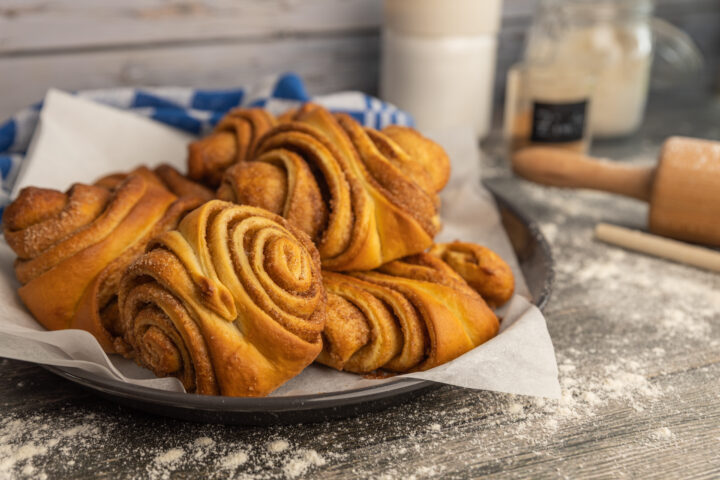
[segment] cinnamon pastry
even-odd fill
[[[319,106],[308,104],[285,116],[285,121],[271,130],[256,143],[252,161],[237,164],[228,170],[218,191],[218,198],[258,206],[282,215],[310,235],[317,246],[325,269],[339,271],[372,269],[397,258],[422,251],[429,247],[440,223],[437,211],[436,190],[445,182],[419,167],[409,176],[402,170],[413,161],[396,142],[382,133],[362,127],[348,115],[331,113]],[[433,157],[439,163],[448,162],[444,153]],[[410,145],[412,134],[407,134],[402,141]],[[430,141],[414,134],[421,143]]]
[[[474,289],[480,294],[491,307],[495,308],[503,305],[512,297],[514,290],[514,277],[510,268],[504,260],[491,250],[483,246],[467,242],[453,241],[455,242],[436,244],[430,249],[429,253],[443,260],[456,272]]]
[[[183,175],[170,165],[162,164],[154,169],[154,173],[160,178],[165,186],[176,195],[180,197],[193,197],[205,202],[215,198],[215,192]]]
[[[147,180],[153,183],[163,186],[179,197],[191,197],[203,202],[213,199],[215,195],[211,190],[196,182],[195,182],[184,176],[171,166],[166,164],[162,164],[153,170],[143,166],[137,168],[129,173],[121,172],[107,175],[97,180],[94,185],[112,189],[116,187],[129,176],[134,174],[143,176]]]
[[[374,141],[378,147],[384,150],[383,145],[387,151],[386,155],[395,165],[429,193],[436,193],[442,190],[449,180],[450,170],[450,163],[446,153],[438,144],[424,137],[418,132],[410,127],[395,125],[391,125],[384,128],[381,136],[368,128],[368,133],[372,134]],[[392,142],[386,142],[383,137],[389,138]],[[400,148],[394,148],[393,142]]]
[[[177,198],[149,171],[129,175],[110,189],[111,179],[100,183],[106,186],[76,184],[66,193],[48,189],[29,187],[23,189],[17,199],[6,208],[3,217],[5,239],[18,256],[15,266],[16,275],[21,284],[19,296],[36,319],[49,330],[76,328],[87,330],[95,336],[106,352],[113,352],[113,339],[117,334],[117,290],[121,275],[134,258],[141,254],[150,239],[157,234],[174,227],[181,216],[200,203],[198,199],[189,197]]]
[[[249,159],[259,138],[277,123],[273,115],[262,109],[251,109],[235,108],[223,117],[209,136],[193,142],[189,144],[188,167],[189,171],[188,176],[192,179],[213,188],[218,186],[226,169],[233,164]]]
[[[474,291],[449,267],[440,260],[426,253],[422,253],[389,263],[374,271],[343,274],[323,271],[324,283],[328,293],[328,316],[323,335],[323,352],[317,357],[319,362],[337,369],[360,373],[371,372],[380,368],[396,372],[405,372],[429,369],[454,359],[495,336],[499,327],[498,319],[478,294]]]
[[[261,209],[213,200],[190,213],[181,221],[178,229],[159,236],[150,245],[147,252],[130,266],[122,279],[119,301],[124,344],[119,343],[118,350],[134,352],[136,361],[161,376],[177,376],[189,392],[238,396],[264,396],[297,374],[315,359],[322,347],[321,332],[324,326],[326,297],[322,283],[318,253],[307,236],[280,217]]]

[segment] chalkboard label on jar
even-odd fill
[[[579,141],[583,138],[587,112],[588,100],[571,103],[547,103],[533,102],[532,122],[531,141],[539,143],[559,143]]]

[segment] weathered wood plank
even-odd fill
[[[77,49],[129,46],[166,45],[171,43],[212,42],[237,40],[249,38],[360,30],[379,27],[381,19],[381,0],[187,0],[183,1],[159,0],[98,1],[94,0],[1,0],[0,5],[0,54],[17,54],[38,51],[44,52]]]
[[[171,85],[210,88],[232,87],[255,82],[263,75],[294,71],[302,75],[312,93],[328,92],[345,89],[375,90],[377,75],[379,48],[377,35],[370,34],[325,38],[283,39],[272,42],[251,42],[236,44],[193,45],[180,48],[151,48],[139,50],[117,50],[6,58],[0,61],[0,92],[13,92],[0,95],[0,114],[4,117],[42,98],[49,86],[70,90],[119,86],[153,85],[166,86]]]

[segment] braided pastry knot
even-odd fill
[[[321,107],[307,103],[300,109],[285,116],[284,122],[267,132],[254,147],[252,161],[238,163],[228,170],[218,191],[219,198],[242,204],[258,206],[282,215],[309,235],[317,245],[324,269],[337,271],[369,270],[395,259],[424,250],[432,244],[432,239],[439,229],[436,193],[448,178],[440,178],[442,168],[431,171],[412,159],[400,145],[424,144],[432,142],[409,130],[390,130],[400,143],[380,132],[362,127],[348,115],[340,114],[334,115]],[[440,147],[436,146],[434,162],[448,167],[448,159]]]
[[[192,179],[203,183],[210,187],[215,188],[219,185],[225,170],[233,164],[248,160],[259,138],[277,123],[275,117],[267,111],[260,109],[249,109],[235,108],[223,117],[209,136],[193,142],[189,144],[188,167],[188,176]]]
[[[491,307],[495,308],[503,305],[513,296],[515,283],[512,272],[508,264],[498,255],[486,247],[468,242],[455,241],[450,243],[441,243],[433,245],[429,253],[441,259],[463,278],[471,287],[481,295]]]
[[[325,286],[328,293],[328,318],[323,332],[324,348],[318,358],[319,362],[337,369],[360,373],[371,372],[380,368],[396,372],[406,372],[430,369],[458,357],[495,336],[499,328],[498,319],[478,294],[474,291],[450,268],[440,260],[428,254],[423,253],[389,263],[375,271],[346,274],[323,272]]]
[[[145,169],[116,182],[112,188],[96,185],[75,184],[67,193],[49,189],[30,187],[23,189],[16,200],[6,208],[3,217],[5,239],[18,256],[15,265],[16,276],[22,285],[19,290],[20,298],[39,322],[50,330],[77,328],[87,330],[95,336],[106,352],[113,352],[113,338],[117,336],[117,321],[118,317],[117,290],[123,271],[144,249],[153,236],[175,227],[180,217],[200,203],[197,197],[178,197],[171,193],[151,171]]]
[[[130,266],[123,278],[120,291],[120,315],[126,350],[134,353],[137,362],[160,376],[177,376],[189,392],[237,396],[264,396],[297,374],[315,359],[322,347],[321,332],[324,326],[326,297],[322,282],[318,252],[307,236],[280,217],[262,209],[213,200],[193,211],[182,220],[177,230],[165,233],[154,240],[146,253]]]

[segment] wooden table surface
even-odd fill
[[[537,220],[552,246],[556,262],[556,285],[545,313],[558,358],[563,399],[554,401],[444,387],[405,404],[380,412],[328,423],[262,428],[195,424],[143,414],[111,403],[34,365],[0,359],[0,478],[323,478],[720,478],[720,276],[626,251],[593,241],[592,229],[599,220],[641,228],[647,208],[638,202],[596,193],[547,189],[512,178],[504,161],[495,154],[498,142],[490,142],[484,162],[484,175],[504,188],[508,197]],[[631,140],[597,145],[594,152],[634,162],[653,160],[662,138],[673,133],[720,139],[720,103],[704,101],[688,106],[654,106],[641,133]]]

